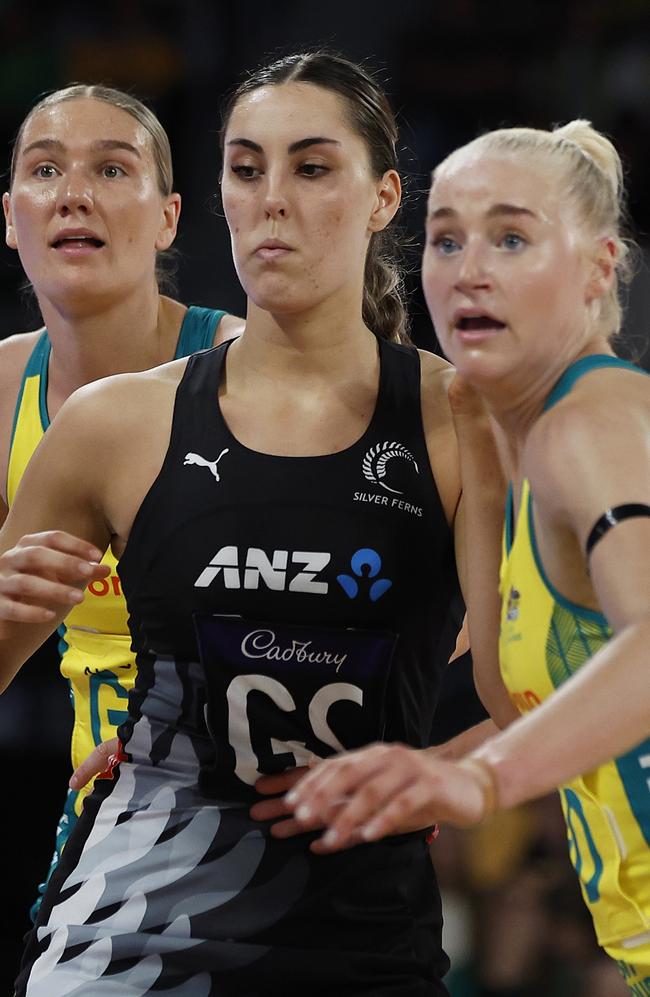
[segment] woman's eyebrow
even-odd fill
[[[129,152],[141,159],[140,153],[136,147],[130,143],[121,140],[109,139],[103,139],[92,142],[90,148],[96,150],[110,150],[121,149]],[[50,138],[40,138],[27,145],[22,151],[23,156],[36,149],[41,149],[45,151],[53,151],[64,152],[67,148],[65,144],[58,139]]]
[[[290,144],[287,149],[288,153],[292,154],[314,145],[325,144],[340,145],[341,143],[337,140],[321,136],[315,136],[302,139]],[[240,137],[228,141],[227,146],[242,146],[260,154],[264,152],[263,147],[258,143],[246,138]]]
[[[514,217],[522,215],[538,219],[538,215],[533,211],[525,207],[506,203],[499,203],[490,207],[486,213],[486,217],[491,218],[504,215]],[[441,207],[428,214],[427,219],[428,221],[458,217],[458,213],[453,209],[449,207]]]

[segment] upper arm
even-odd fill
[[[453,528],[461,493],[459,455],[448,396],[448,389],[455,370],[444,359],[423,351],[419,351],[421,363],[421,402],[423,426],[430,465],[447,522]]]
[[[503,728],[518,715],[511,704],[500,674],[498,655],[498,638],[500,613],[499,572],[506,484],[494,432],[495,428],[479,395],[459,377],[455,376],[450,386],[449,396],[458,448],[462,493],[455,522],[457,542],[457,561],[463,572],[463,588],[467,609],[475,685],[483,704],[497,724]]]
[[[77,397],[83,393],[78,391],[62,408],[31,459],[0,533],[0,555],[16,545],[23,536],[50,530],[62,530],[86,540],[101,550],[107,549],[110,536],[103,512],[101,448],[95,428],[101,424],[97,403]],[[50,624],[34,624],[0,621],[0,671],[5,681],[60,623],[70,609],[66,605]]]
[[[91,395],[88,388],[76,392],[64,405],[39,444],[24,473],[0,535],[0,553],[12,546],[25,534],[52,529],[61,529],[81,537],[103,549],[107,548],[109,536],[102,509],[101,494],[104,467],[101,442],[102,426],[106,421],[106,406],[96,390]]]
[[[647,619],[650,613],[650,517],[631,518],[609,530],[594,548],[587,565],[585,546],[591,529],[607,509],[629,503],[650,504],[650,381],[632,373],[630,384],[609,393],[607,406],[576,401],[542,423],[526,452],[526,461],[531,469],[529,476],[536,502],[560,528],[568,529],[574,536],[600,607],[614,629],[619,630],[635,620]]]

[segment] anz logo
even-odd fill
[[[327,594],[329,583],[315,580],[317,575],[330,563],[331,555],[325,552],[315,552],[274,550],[271,558],[260,548],[249,548],[246,552],[244,565],[240,565],[239,552],[237,546],[227,546],[220,549],[196,580],[195,587],[208,587],[221,572],[225,588],[255,590],[260,587],[260,580],[269,589],[277,591],[309,592],[315,594]],[[294,571],[293,576],[287,580],[289,557],[293,566],[302,566],[302,570]]]
[[[376,578],[381,569],[381,559],[377,552],[368,548],[364,548],[355,552],[350,561],[350,565],[355,577],[345,574],[338,575],[336,580],[350,599],[354,599],[360,594],[360,586],[358,580],[366,578],[369,580],[374,579],[368,587],[368,598],[374,603],[392,587],[392,580],[385,578]]]
[[[260,548],[248,548],[241,557],[237,546],[222,546],[196,580],[194,586],[198,588],[207,588],[219,578],[227,590],[257,590],[263,586],[274,591],[286,591],[326,595],[329,590],[329,583],[318,577],[331,562],[331,553],[324,552],[274,550],[270,556]],[[362,593],[374,603],[392,586],[392,581],[386,578],[376,578],[381,569],[381,558],[377,552],[369,548],[361,548],[353,554],[349,564],[354,575],[340,574],[335,578],[349,599],[354,599]],[[369,585],[366,580],[372,580]]]

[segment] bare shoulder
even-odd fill
[[[237,316],[230,314],[225,314],[221,319],[216,330],[214,340],[214,346],[220,345],[221,343],[239,336],[243,333],[245,325],[245,320]]]
[[[13,393],[15,402],[20,386],[26,365],[35,346],[44,329],[40,329],[35,331],[16,334],[0,341],[0,399],[2,404],[8,391]]]
[[[650,486],[650,377],[625,368],[608,368],[590,373],[579,381],[571,392],[538,419],[527,438],[524,456],[524,470],[537,497],[552,514],[590,501],[590,496],[600,496],[597,502],[614,504],[641,499],[639,493]]]
[[[448,395],[449,388],[454,375],[454,369],[446,360],[429,352],[420,350],[421,374],[421,405],[423,425],[431,468],[448,523],[453,523],[460,495],[460,472],[457,442]]]
[[[14,334],[0,341],[0,356],[2,356],[2,364],[4,369],[5,363],[24,367],[36,343],[44,331],[44,326],[36,330]]]
[[[426,431],[434,430],[436,426],[447,430],[451,428],[451,412],[448,393],[450,385],[455,373],[454,367],[441,357],[424,350],[418,350],[421,367],[421,399],[423,418]]]
[[[117,374],[91,383],[76,390],[66,401],[58,413],[50,431],[55,429],[60,437],[92,440],[103,447],[120,446],[134,434],[138,438],[145,438],[153,424],[165,422],[166,414],[171,418],[176,390],[186,368],[188,358],[181,358],[143,372]],[[156,419],[152,419],[152,413],[156,413]]]

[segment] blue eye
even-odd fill
[[[523,237],[516,233],[506,233],[500,240],[499,245],[508,250],[516,250],[527,244],[526,241]]]
[[[440,236],[433,239],[433,245],[441,255],[450,255],[460,250],[460,245],[456,240],[449,236]]]

